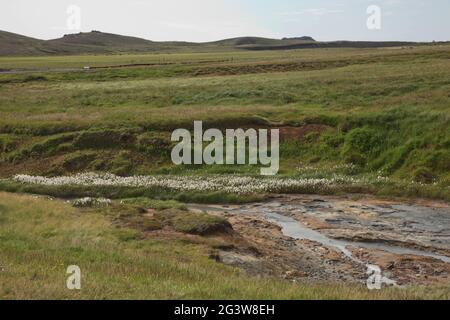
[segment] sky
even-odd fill
[[[202,42],[242,36],[258,36],[276,38],[302,36],[310,36],[320,41],[343,40],[359,40],[382,41],[396,40],[413,41],[441,41],[450,40],[450,0],[273,0],[57,0],[0,0],[0,30],[17,33],[41,39],[49,39],[58,38],[68,33],[87,32],[94,30],[140,37],[155,41],[176,40]],[[367,8],[372,5],[378,6],[381,15],[376,16],[377,28],[368,28],[366,20],[374,18],[374,10],[368,13]]]

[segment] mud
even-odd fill
[[[191,205],[190,210],[199,210],[227,217],[235,232],[235,239],[239,238],[238,244],[224,249],[217,248],[212,255],[217,261],[240,268],[253,275],[272,275],[295,281],[336,281],[365,283],[368,277],[367,272],[369,266],[379,266],[384,277],[399,286],[424,285],[450,285],[450,209],[447,203],[421,200],[407,202],[403,201],[382,200],[367,196],[351,197],[314,196],[304,195],[279,195],[263,203],[223,206]]]

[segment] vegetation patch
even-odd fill
[[[59,68],[81,68],[87,64],[98,66],[124,66],[119,68],[93,70],[89,72],[39,72],[31,74],[2,74],[0,92],[0,177],[9,178],[15,174],[50,175],[65,175],[89,171],[113,173],[122,176],[166,174],[170,175],[189,174],[202,176],[216,174],[254,175],[256,170],[250,166],[174,166],[169,157],[173,146],[169,135],[174,129],[183,128],[190,130],[195,120],[202,120],[206,128],[281,128],[280,172],[283,177],[297,177],[299,164],[315,168],[316,177],[329,177],[328,172],[317,172],[327,166],[352,166],[344,175],[363,181],[366,176],[387,178],[409,187],[402,190],[423,189],[422,194],[429,194],[430,189],[442,189],[435,194],[448,194],[449,178],[450,136],[448,93],[450,89],[447,77],[450,66],[448,45],[381,50],[339,49],[266,52],[215,52],[163,55],[132,55],[68,57],[63,61],[54,57],[0,60],[0,68],[10,69],[43,66]],[[196,201],[218,201],[216,193],[225,194],[220,189],[195,194]],[[335,192],[336,188],[298,187],[296,192]],[[387,185],[373,181],[370,186],[360,189],[378,192]],[[182,201],[193,198],[192,190],[176,192]],[[356,189],[359,185],[347,185],[347,189]]]
[[[130,199],[122,201],[114,206],[109,212],[115,217],[115,222],[120,225],[147,232],[159,230],[167,227],[179,232],[197,235],[208,235],[232,232],[232,228],[226,219],[204,213],[199,213],[187,211],[185,207],[175,202],[165,202],[146,199],[145,201],[142,199]],[[148,209],[149,204],[158,209]],[[181,206],[181,210],[176,208]]]
[[[141,197],[139,198],[133,198],[125,199],[121,200],[121,203],[126,204],[139,206],[148,209],[163,210],[167,209],[171,209],[186,210],[186,206],[182,203],[174,200],[160,200],[148,198]]]
[[[232,229],[231,224],[224,218],[203,213],[198,213],[175,210],[166,210],[155,213],[155,217],[164,224],[170,225],[172,227],[177,231],[190,234],[203,235],[208,235],[220,233],[231,233]]]
[[[83,198],[74,200],[71,202],[74,207],[82,208],[101,207],[105,207],[111,205],[111,200],[103,198],[96,198],[87,197]]]
[[[0,299],[98,299],[100,291],[103,299],[254,299],[415,299],[419,298],[448,299],[448,288],[430,288],[388,289],[372,292],[363,286],[336,284],[297,284],[271,278],[255,278],[241,273],[234,269],[208,259],[210,249],[192,242],[167,239],[162,240],[142,237],[142,232],[132,228],[119,227],[111,222],[111,217],[107,213],[112,207],[97,209],[75,208],[61,201],[14,194],[0,193],[0,211],[4,219],[0,226],[0,258],[3,267],[0,290]],[[64,285],[66,278],[65,267],[76,264],[88,271],[88,277],[83,278],[83,290],[75,292],[67,289]]]
[[[94,149],[115,148],[126,147],[134,144],[134,135],[132,130],[121,129],[119,130],[103,130],[83,131],[77,138],[74,142],[75,147],[82,149]]]

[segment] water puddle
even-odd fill
[[[450,257],[445,256],[426,251],[409,248],[390,245],[382,242],[357,242],[346,240],[340,240],[331,238],[306,226],[295,219],[282,213],[292,212],[302,207],[300,206],[274,202],[237,206],[219,206],[197,205],[188,206],[193,209],[215,212],[228,212],[246,214],[257,214],[261,215],[268,221],[280,227],[282,230],[283,235],[298,240],[306,240],[313,241],[342,253],[346,257],[355,263],[365,267],[369,273],[373,270],[380,270],[379,266],[368,264],[355,257],[349,247],[373,250],[379,250],[399,255],[409,255],[433,258],[442,261],[446,263],[450,263]],[[412,215],[408,216],[409,207],[405,206],[397,206],[392,208],[389,214],[403,217],[414,221],[414,223],[419,225],[419,229],[431,228],[430,223],[427,219],[423,218],[424,215],[414,211]],[[319,202],[307,208],[310,210],[319,209],[331,209],[330,203],[323,202]],[[396,281],[382,275],[381,281],[386,284],[391,285],[396,285]],[[448,219],[447,214],[444,218]]]
[[[412,255],[428,257],[440,260],[447,263],[450,263],[450,257],[440,255],[419,250],[388,245],[383,243],[374,243],[356,242],[332,239],[320,233],[305,226],[296,220],[274,212],[268,211],[264,211],[263,213],[267,220],[281,227],[284,235],[299,240],[308,240],[318,242],[325,246],[337,249],[350,259],[358,263],[362,263],[361,261],[354,257],[350,251],[346,248],[349,246],[368,249],[381,250],[395,254],[404,255]]]

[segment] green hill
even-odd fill
[[[69,34],[61,38],[47,41],[46,44],[50,47],[55,50],[55,53],[103,53],[126,52],[144,52],[167,49],[171,49],[172,45],[170,44],[159,43],[139,38],[99,32],[100,31],[93,31],[88,33]]]
[[[289,39],[285,38],[281,40],[279,39],[274,39],[258,37],[236,37],[238,38],[233,38],[212,42],[208,44],[211,45],[226,46],[238,48],[242,48],[258,46],[281,46],[299,44],[315,42],[311,37],[310,40],[305,40],[298,38],[293,39]]]
[[[94,31],[86,33],[69,34],[57,39],[49,40],[41,40],[23,36],[5,31],[0,31],[0,56],[58,55],[71,54],[99,54],[125,52],[148,52],[168,50],[175,50],[181,47],[187,47],[196,45],[183,42],[155,42],[139,38],[119,35]]]
[[[201,50],[207,51],[217,49],[246,49],[266,47],[281,47],[287,45],[295,45],[312,42],[296,39],[286,40],[272,39],[257,37],[241,37],[211,42],[200,43],[182,42],[173,41],[169,42],[157,42],[135,37],[125,36],[97,31],[65,35],[61,38],[45,41],[14,34],[8,32],[0,31],[0,45],[1,43],[0,55],[4,56],[27,55],[42,55],[53,54],[57,55],[66,54],[96,54],[126,52],[151,52],[158,51]]]
[[[308,36],[291,38],[275,39],[256,37],[240,37],[210,42],[198,43],[176,41],[162,42],[157,42],[135,37],[93,31],[85,33],[69,34],[57,39],[49,40],[40,40],[0,30],[0,56],[24,56],[57,55],[96,54],[121,53],[132,53],[155,52],[201,51],[205,52],[242,49],[243,50],[282,50],[316,48],[368,48],[416,45],[418,43],[404,42],[363,42],[347,41],[319,42]]]
[[[0,56],[19,55],[39,55],[45,53],[45,41],[40,40],[0,30]]]
[[[92,54],[144,52],[193,51],[207,51],[241,49],[257,49],[266,47],[275,48],[281,48],[287,45],[300,45],[304,43],[311,43],[311,40],[306,41],[302,38],[284,39],[282,40],[257,37],[241,37],[210,42],[198,43],[175,41],[159,42],[133,37],[125,36],[97,31],[83,32],[65,35],[61,38],[50,40],[40,40],[4,31],[0,31],[0,56],[22,56],[45,55],[59,55]]]

